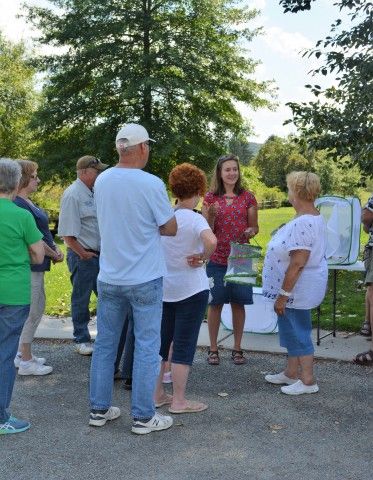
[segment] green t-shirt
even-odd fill
[[[31,213],[17,206],[11,201],[4,198],[0,198],[0,304],[7,305],[26,305],[30,304],[31,298],[31,280],[30,259],[28,250],[28,246],[39,241],[42,237],[41,232],[37,229],[35,221]]]

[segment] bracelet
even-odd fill
[[[288,292],[284,290],[281,288],[278,293],[278,294],[282,296],[289,297],[291,296],[291,292]]]

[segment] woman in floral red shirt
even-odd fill
[[[210,341],[210,347],[208,355],[208,362],[212,365],[219,365],[219,360],[217,340],[221,314],[224,303],[230,303],[232,310],[232,318],[234,338],[234,348],[232,352],[232,359],[235,364],[240,365],[247,362],[241,349],[241,342],[245,320],[245,310],[244,305],[252,304],[252,287],[229,283],[224,284],[224,276],[226,272],[228,258],[230,251],[230,242],[246,243],[259,232],[257,216],[257,203],[253,194],[243,189],[241,185],[241,175],[238,157],[230,154],[220,157],[216,165],[209,192],[205,197],[202,211],[217,238],[217,247],[207,266],[207,276],[213,279],[213,285],[211,289],[212,298],[209,303],[208,322]]]

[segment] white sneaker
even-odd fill
[[[22,361],[21,360],[18,372],[19,375],[25,375],[23,376],[30,375],[41,376],[49,374],[53,371],[53,368],[50,366],[43,365],[36,362],[32,360],[26,362]]]
[[[158,431],[167,429],[171,427],[173,423],[172,417],[168,416],[162,415],[157,412],[152,418],[152,419],[147,422],[141,422],[140,420],[134,421],[132,427],[131,431],[136,434],[146,434],[150,433],[154,431]]]
[[[307,394],[316,393],[320,390],[317,384],[310,385],[306,385],[300,380],[297,381],[297,382],[291,385],[281,387],[281,392],[290,395],[296,395]]]
[[[33,361],[41,365],[44,365],[46,361],[46,359],[42,357],[37,357],[33,355],[32,356],[32,361]],[[14,360],[14,364],[16,368],[19,368],[22,357],[17,354],[17,355]]]
[[[77,352],[78,353],[82,355],[91,355],[93,351],[93,346],[92,348],[91,344],[83,343],[78,343],[80,344],[76,344],[75,349]]]
[[[107,421],[111,421],[119,417],[121,413],[119,408],[111,406],[107,411],[103,413],[90,411],[92,412],[90,414],[89,425],[94,426],[99,426],[97,427],[103,426],[105,425]]]
[[[264,377],[266,381],[272,384],[280,385],[281,384],[291,385],[297,382],[299,380],[297,379],[293,379],[288,377],[283,373],[285,372],[281,372],[277,374],[268,374]]]

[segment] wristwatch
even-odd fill
[[[288,292],[284,290],[281,288],[278,293],[278,294],[282,296],[289,297],[291,296],[291,292]]]

